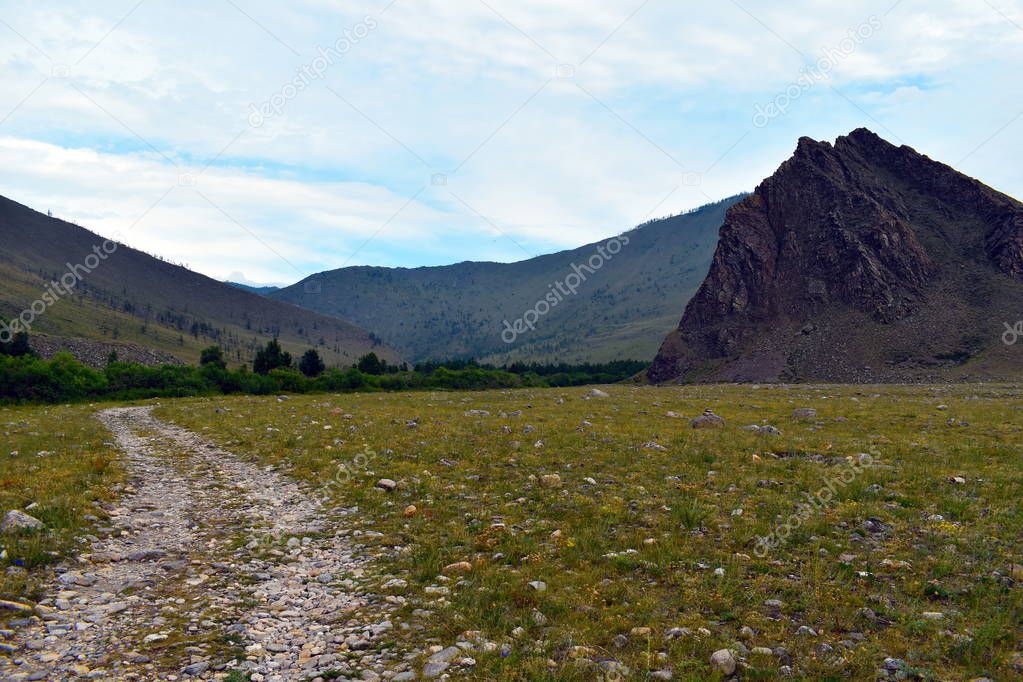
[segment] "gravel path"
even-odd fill
[[[147,406],[106,410],[99,416],[126,454],[132,481],[118,507],[106,510],[111,521],[100,537],[91,536],[87,551],[55,572],[52,591],[7,643],[16,651],[0,659],[0,681],[92,679],[113,680],[221,679],[233,669],[266,682],[314,679],[321,675],[373,680],[399,663],[398,654],[380,644],[392,626],[387,616],[392,604],[367,589],[369,553],[345,519],[356,510],[329,508],[312,492],[268,467],[258,467],[212,445],[195,434],[155,419]]]

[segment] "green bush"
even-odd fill
[[[419,367],[414,371],[399,371],[393,366],[382,365],[388,370],[380,374],[369,373],[354,367],[345,370],[334,368],[310,377],[288,365],[270,369],[265,374],[250,371],[245,366],[232,371],[218,363],[212,350],[200,366],[165,365],[153,367],[123,362],[111,362],[101,371],[84,366],[70,355],[62,352],[49,361],[28,354],[17,357],[0,355],[0,403],[38,402],[47,403],[100,399],[135,399],[240,393],[263,395],[282,393],[436,390],[483,390],[509,388],[578,385],[592,382],[595,377],[605,382],[623,378],[611,372],[592,372],[598,366],[578,368],[558,366],[564,370],[544,376],[534,371],[537,366],[521,367],[516,372],[462,362],[456,370],[441,366]],[[381,371],[381,365],[370,360],[362,364],[375,371]],[[270,343],[266,355],[281,359]]]

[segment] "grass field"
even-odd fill
[[[381,573],[407,579],[408,646],[451,645],[469,630],[506,647],[479,654],[470,675],[482,679],[593,679],[588,661],[641,678],[649,671],[672,669],[675,679],[708,679],[715,650],[735,647],[747,663],[746,679],[772,679],[790,667],[795,678],[872,679],[891,656],[910,677],[953,679],[1010,676],[1023,643],[1023,400],[1014,387],[967,386],[934,388],[866,387],[762,387],[608,388],[611,397],[589,399],[587,389],[453,394],[371,395],[274,399],[241,398],[172,403],[157,412],[243,454],[286,465],[291,474],[330,488],[339,504],[359,504],[364,526],[383,533],[382,544],[405,548]],[[723,429],[693,430],[687,420],[709,407],[727,420]],[[782,435],[763,435],[741,430],[746,424],[774,424]],[[391,494],[374,487],[383,476],[399,483]],[[833,500],[808,502],[831,482]],[[817,417],[796,419],[795,408],[816,408]],[[757,540],[773,535],[776,547]]]
[[[362,529],[383,533],[375,542],[400,549],[378,569],[385,590],[405,600],[395,639],[412,652],[468,638],[494,643],[471,653],[476,665],[450,668],[452,676],[488,680],[644,679],[671,669],[675,680],[715,679],[710,656],[721,648],[736,650],[742,679],[877,679],[885,665],[904,679],[1010,679],[1023,661],[1023,394],[1016,386],[951,387],[606,387],[609,397],[590,397],[588,388],[475,393],[372,394],[275,398],[241,397],[163,401],[155,415],[189,428],[242,456],[273,464],[327,492],[340,505],[359,505]],[[82,506],[118,477],[101,429],[84,407],[0,410],[0,419],[16,457],[3,454],[1,496],[8,509],[37,499],[47,518],[66,528],[82,522]],[[710,408],[727,421],[722,429],[691,429],[688,420]],[[10,556],[60,550],[59,534],[36,549],[15,548]],[[780,436],[743,430],[750,424],[773,424]],[[382,477],[398,483],[393,493],[375,487]],[[6,578],[5,597],[24,590]],[[795,417],[797,408],[814,408],[817,416]]]
[[[82,405],[73,407],[32,407],[0,408],[0,433],[4,434],[0,452],[0,508],[4,512],[13,509],[23,510],[44,522],[47,528],[45,533],[13,534],[2,537],[5,570],[0,575],[0,596],[9,599],[34,599],[39,588],[40,568],[58,559],[74,546],[75,539],[88,527],[95,511],[94,502],[111,498],[124,475],[118,452],[107,443],[109,435],[95,419],[96,407]]]

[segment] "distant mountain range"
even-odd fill
[[[282,287],[272,285],[260,286],[253,285],[230,281],[225,281],[224,283],[249,292],[265,296],[277,291]]]
[[[268,340],[278,335],[284,348],[298,354],[311,347],[318,348],[328,365],[351,365],[361,355],[371,351],[394,361],[399,356],[357,325],[253,294],[105,239],[77,225],[55,219],[0,196],[0,319],[6,324],[17,318],[30,323],[32,331],[51,335],[45,343],[48,354],[58,350],[60,339],[67,338],[66,348],[91,356],[97,353],[80,340],[96,340],[107,353],[111,343],[126,343],[124,357],[139,357],[137,346],[155,349],[161,358],[169,354],[185,361],[196,362],[202,347],[220,343],[231,362],[245,362]],[[72,285],[68,294],[62,282]]]
[[[317,274],[268,296],[349,320],[369,330],[413,361],[471,356],[500,364],[516,360],[580,362],[652,358],[665,334],[677,324],[679,303],[690,299],[707,272],[726,210],[742,197],[734,197],[684,215],[650,222],[622,235],[570,250],[512,263],[466,262],[447,266],[414,268],[351,267]],[[519,319],[521,332],[513,330]]]
[[[709,274],[685,310],[681,323],[666,339],[647,375],[653,381],[792,381],[877,382],[1018,378],[1023,375],[1023,338],[1017,345],[1012,332],[1023,315],[1023,204],[905,146],[897,147],[861,128],[831,144],[802,138],[793,157],[749,196],[728,210]]]

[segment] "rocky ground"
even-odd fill
[[[107,365],[112,353],[117,353],[117,360],[149,366],[172,365],[183,365],[182,361],[170,353],[130,343],[113,343],[74,337],[63,337],[40,334],[32,334],[31,341],[32,349],[45,359],[50,359],[59,352],[68,352],[80,362],[90,367],[102,369]]]
[[[1023,673],[1023,478],[1019,477],[1023,403],[1019,385],[930,386],[761,386],[613,387],[509,391],[197,398],[101,412],[104,428],[95,419],[95,407],[0,408],[0,434],[10,451],[0,458],[0,595],[27,606],[0,601],[0,679],[285,680],[582,680],[1010,680]],[[55,572],[55,557],[72,557]]]
[[[356,509],[325,509],[323,502],[301,485],[282,477],[271,467],[257,467],[207,443],[193,433],[155,420],[147,407],[105,410],[100,416],[128,457],[133,480],[117,507],[98,511],[110,521],[90,541],[87,551],[54,572],[51,594],[14,623],[20,629],[4,633],[10,656],[0,658],[0,678],[12,681],[86,679],[122,680],[251,678],[254,682],[356,677],[371,680],[409,667],[383,643],[392,625],[387,616],[394,603],[367,591],[364,580],[370,556],[346,520]]]

